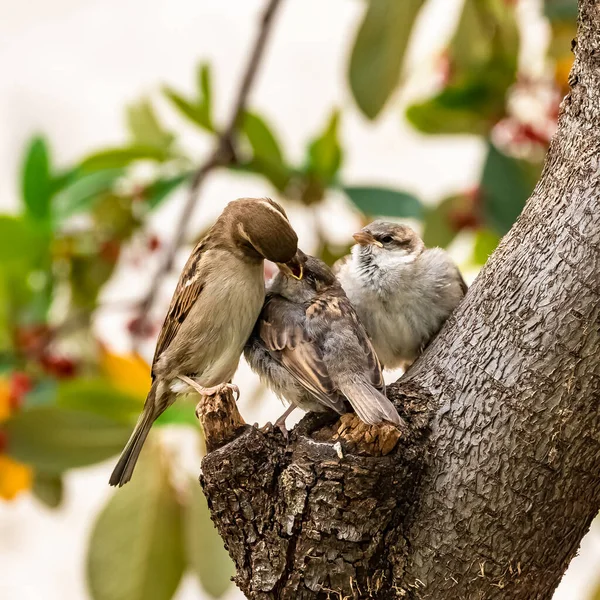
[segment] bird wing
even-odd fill
[[[192,307],[201,293],[205,279],[202,275],[201,262],[207,248],[203,240],[194,249],[182,271],[161,330],[158,339],[152,364],[154,365],[159,357],[169,346],[177,334],[182,324],[189,314]]]
[[[340,302],[342,313],[352,320],[356,334],[357,341],[365,353],[367,361],[366,364],[367,368],[366,373],[368,375],[370,383],[378,390],[385,394],[385,383],[381,364],[370,339],[353,306],[347,297],[342,297]]]
[[[339,412],[343,407],[343,401],[329,376],[327,368],[317,345],[307,332],[305,326],[305,310],[303,306],[288,301],[278,296],[271,296],[267,300],[260,318],[258,332],[259,337],[273,358],[279,362],[299,384],[312,394],[325,405]]]

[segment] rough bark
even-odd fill
[[[600,4],[592,0],[580,0],[580,27],[569,96],[563,101],[558,131],[551,145],[543,175],[520,218],[496,251],[447,325],[409,372],[388,393],[411,426],[411,433],[400,440],[352,421],[309,416],[298,426],[287,443],[280,434],[246,427],[204,458],[202,481],[215,522],[238,568],[236,583],[250,599],[370,598],[549,599],[600,506],[600,201]]]

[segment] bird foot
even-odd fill
[[[184,375],[180,375],[179,379],[193,388],[196,392],[202,396],[214,396],[222,393],[228,388],[235,396],[235,401],[239,401],[240,392],[237,385],[230,383],[225,383],[210,387],[203,387],[196,380]]]
[[[277,427],[282,434],[285,440],[287,441],[289,437],[289,433],[286,427],[284,422],[279,424],[279,420],[274,423],[268,422],[263,426],[259,428],[258,423],[254,423],[256,428],[263,433],[269,433]]]

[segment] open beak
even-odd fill
[[[297,280],[301,280],[303,276],[303,266],[296,256],[286,263],[276,263],[281,272]]]
[[[354,234],[353,233],[353,238],[361,245],[374,245],[383,248],[383,244],[374,238],[372,234],[365,231],[360,231]]]

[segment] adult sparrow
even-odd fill
[[[343,289],[329,268],[319,259],[306,255],[299,250],[296,258],[303,268],[303,279],[295,279],[288,266],[282,265],[269,287],[265,304],[244,353],[248,364],[278,396],[292,404],[275,424],[281,427],[294,407],[315,411],[333,410],[341,414],[346,413],[346,401],[350,404],[361,420],[368,424],[377,424],[386,421],[397,424],[403,423],[395,407],[385,396],[385,386],[380,365],[369,339]]]
[[[456,265],[445,251],[439,248],[426,249],[422,240],[410,227],[383,221],[375,221],[352,236],[359,243],[353,247],[350,255],[336,263],[334,270],[342,286],[357,312],[369,335],[379,358],[386,368],[406,367],[412,363],[439,330],[466,293],[467,287]]]
[[[291,261],[289,270],[300,276],[299,265],[293,261],[297,247],[297,237],[280,205],[269,199],[242,198],[229,203],[205,237],[195,247],[182,272],[159,336],[152,365],[152,385],[139,420],[110,478],[110,484],[120,486],[129,481],[141,449],[153,422],[175,400],[183,382],[185,392],[191,387],[201,394],[208,395],[215,393],[230,381],[235,372],[244,346],[260,313],[265,297],[263,259],[279,263]]]

